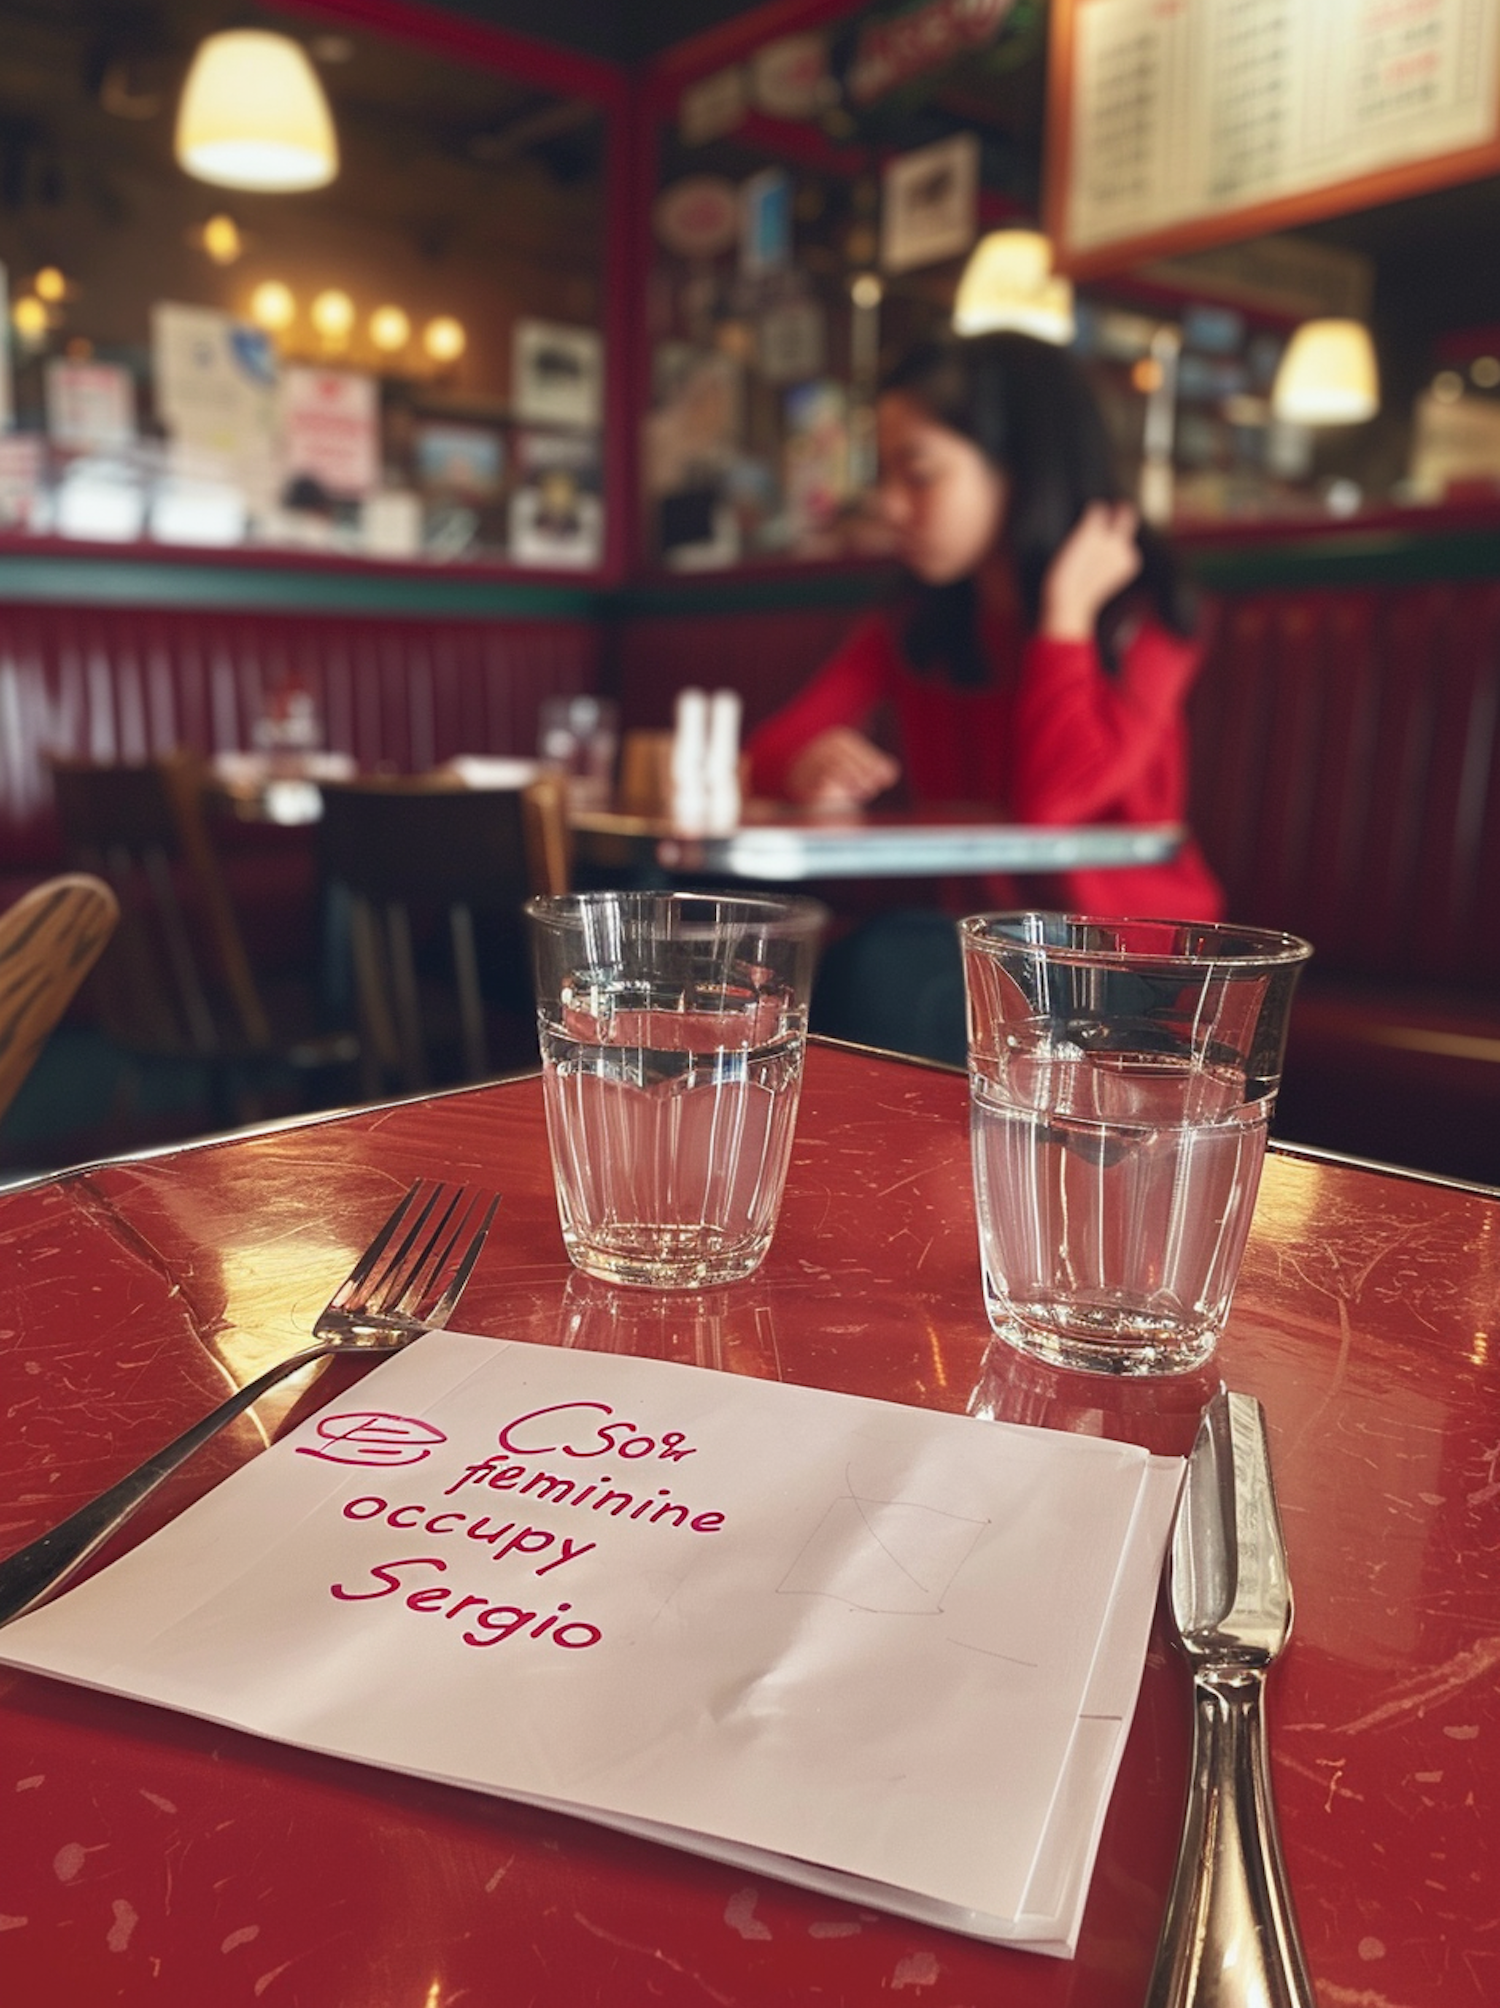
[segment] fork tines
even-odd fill
[[[461,1185],[418,1178],[409,1188],[333,1300],[331,1309],[438,1324],[446,1318],[477,1260],[499,1200],[485,1201]],[[455,1254],[466,1241],[468,1245],[455,1267]]]

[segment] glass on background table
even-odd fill
[[[812,1041],[781,1221],[768,1257],[748,1280],[699,1292],[622,1291],[573,1270],[558,1231],[540,1078],[530,1077],[85,1170],[0,1195],[0,1515],[6,1549],[24,1544],[304,1337],[330,1289],[412,1176],[453,1176],[503,1191],[502,1209],[455,1323],[495,1338],[651,1354],[688,1364],[1070,1430],[1118,1434],[1181,1454],[1221,1377],[1265,1404],[1297,1604],[1295,1637],[1269,1688],[1271,1746],[1282,1832],[1311,1968],[1323,2002],[1476,2008],[1500,1994],[1493,1897],[1500,1856],[1494,1810],[1500,1709],[1500,1567],[1494,1535],[1500,1414],[1491,1340],[1500,1280],[1500,1196],[1271,1147],[1235,1303],[1215,1359],[1194,1373],[1139,1382],[1057,1371],[990,1337],[979,1274],[962,1075]],[[785,2008],[809,2002],[1136,2008],[1144,1995],[1180,1829],[1190,1732],[1189,1678],[1161,1625],[1154,1640],[1073,1963],[987,1946],[547,1812],[313,1755],[41,1678],[0,1672],[0,1999],[309,2004],[524,2002]],[[171,1480],[129,1533],[136,1540],[243,1462],[283,1423],[358,1383],[342,1366],[266,1402]]]

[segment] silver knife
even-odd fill
[[[1260,1403],[1246,1394],[1223,1392],[1207,1404],[1189,1462],[1170,1547],[1170,1602],[1182,1645],[1193,1669],[1195,1714],[1192,1767],[1181,1847],[1145,2008],[1315,2008],[1315,1998],[1300,1943],[1276,1824],[1267,1754],[1264,1709],[1264,1678],[1291,1633],[1292,1599]]]

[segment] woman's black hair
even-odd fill
[[[1103,415],[1082,371],[1064,349],[1018,333],[1001,332],[927,343],[909,352],[883,379],[881,393],[901,393],[939,423],[973,442],[1006,477],[1007,495],[1002,541],[1014,565],[1025,621],[1033,631],[1038,623],[1043,582],[1053,559],[1091,502],[1125,500]],[[941,666],[957,684],[981,684],[988,677],[978,633],[978,601],[974,580],[968,577],[950,585],[918,587],[904,635],[906,654],[916,667]],[[1185,636],[1195,627],[1192,602],[1167,543],[1144,522],[1136,532],[1143,563],[1135,579],[1101,610],[1096,634],[1105,668],[1117,669],[1122,627],[1131,608],[1145,602],[1164,625]]]

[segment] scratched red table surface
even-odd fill
[[[1500,1830],[1495,1793],[1500,1713],[1500,1406],[1490,1357],[1500,1280],[1500,1198],[1285,1152],[1273,1152],[1231,1325],[1212,1373],[1142,1389],[1037,1369],[988,1344],[977,1273],[961,1078],[828,1047],[813,1050],[783,1223],[758,1277],[703,1297],[611,1293],[570,1273],[560,1243],[546,1163],[539,1082],[530,1079],[93,1169],[0,1197],[0,1549],[34,1536],[299,1338],[357,1250],[413,1174],[457,1175],[504,1192],[500,1221],[461,1306],[464,1328],[547,1344],[640,1351],[737,1372],[1183,1447],[1217,1374],[1266,1403],[1297,1597],[1297,1635],[1270,1689],[1271,1737],[1286,1851],[1323,2008],[1460,2008],[1500,2000]],[[1186,1770],[1189,1712],[1185,1674],[1160,1624],[1095,1873],[1079,1955],[1071,1964],[984,1946],[536,1810],[304,1754],[143,1706],[0,1670],[0,1999],[8,2003],[307,2004],[311,2008],[668,2004],[910,2003],[919,2008],[1140,2002],[1174,1855]],[[171,1483],[140,1531],[180,1508],[358,1371],[341,1363],[315,1392],[303,1385],[232,1430]]]

